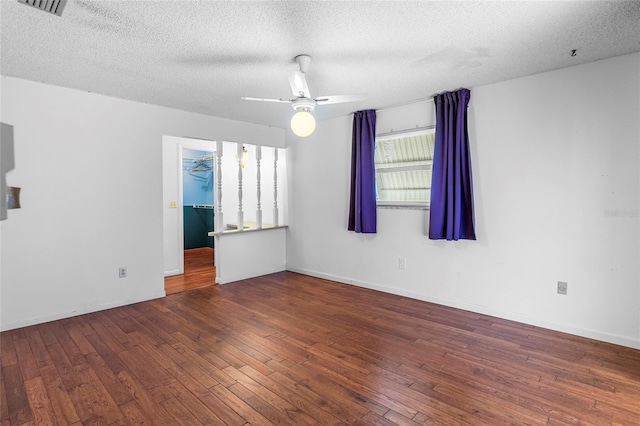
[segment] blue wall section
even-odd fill
[[[188,249],[204,247],[213,247],[213,237],[208,237],[207,233],[214,230],[214,208],[194,208],[193,205],[202,205],[213,206],[213,190],[214,186],[213,161],[194,162],[189,160],[183,160],[183,208],[184,230],[184,248]],[[194,159],[213,156],[211,152],[183,149],[183,159]]]
[[[195,163],[187,160],[183,160],[183,205],[204,204],[213,205],[213,182],[214,178],[213,171],[213,160],[209,160],[201,163]],[[209,152],[183,149],[183,158],[200,158],[214,155]],[[210,168],[210,170],[205,172],[201,171],[190,171],[200,164],[199,169]]]

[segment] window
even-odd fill
[[[435,129],[406,132],[376,137],[375,152],[377,206],[412,207],[420,207],[425,208],[429,206],[431,187],[431,178],[433,158]]]

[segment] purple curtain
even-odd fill
[[[436,125],[430,211],[429,238],[435,240],[439,239],[454,240],[464,239],[475,240],[471,162],[469,151],[469,142],[467,128],[467,108],[470,98],[470,89],[461,89],[454,92],[447,92],[435,96],[436,120]]]
[[[376,114],[375,110],[365,110],[354,113],[352,141],[351,184],[348,230],[360,233],[376,233],[376,200],[374,155]]]

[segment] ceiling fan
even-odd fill
[[[289,81],[294,98],[288,99],[277,99],[246,97],[242,97],[243,100],[267,102],[286,103],[291,104],[296,113],[291,120],[291,127],[294,133],[301,137],[309,136],[315,129],[315,119],[311,113],[317,106],[340,103],[353,102],[363,100],[365,96],[359,95],[344,95],[312,97],[309,90],[305,75],[308,71],[311,60],[311,56],[307,55],[299,55],[294,58],[299,66],[300,71],[293,71],[289,76]]]

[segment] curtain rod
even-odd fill
[[[432,97],[425,99],[414,100],[396,104],[391,105],[380,108],[375,108],[376,112],[379,111],[395,108],[414,104],[430,102],[433,102],[435,97],[432,96]]]
[[[378,111],[385,110],[408,105],[420,103],[433,102],[435,99],[436,94],[428,98],[419,99],[400,103],[387,106],[381,108],[377,108],[374,110]]]
[[[428,98],[424,99],[413,100],[400,103],[386,106],[381,108],[375,108],[373,109],[377,112],[390,109],[409,105],[429,102],[433,102],[435,98],[435,96],[433,96]],[[349,114],[352,114],[358,111],[354,111]]]
[[[396,130],[397,131],[392,130],[389,132],[384,133],[380,133],[375,135],[377,138],[380,137],[392,136],[405,133],[409,133],[418,131],[435,129],[436,125],[426,125],[428,126],[424,126],[406,129]]]

